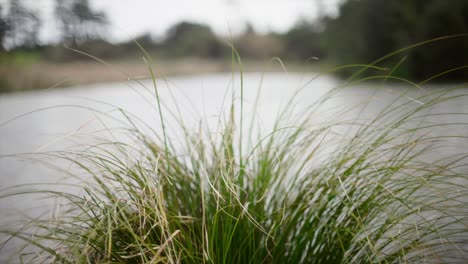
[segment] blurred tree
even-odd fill
[[[468,66],[468,36],[462,38],[450,39],[439,42],[426,45],[413,51],[410,58],[410,68],[414,77],[418,79],[426,78],[447,70],[460,66]],[[445,1],[439,0],[432,0],[430,5],[427,6],[424,11],[424,24],[419,25],[419,40],[432,39],[443,36],[459,34],[463,33],[468,34],[468,1],[458,0]],[[457,71],[445,76],[445,79],[468,80],[468,69]]]
[[[146,33],[137,37],[133,40],[129,42],[130,46],[135,46],[135,42],[136,42],[141,45],[144,49],[151,49],[155,44],[152,37],[150,33]]]
[[[4,51],[5,49],[4,44],[4,40],[6,35],[9,30],[9,25],[7,21],[7,19],[3,12],[2,6],[0,6],[0,51]]]
[[[252,24],[251,23],[247,23],[244,31],[244,35],[252,35],[256,34],[256,32]]]
[[[368,63],[398,49],[427,40],[449,35],[468,33],[468,0],[397,0],[393,1],[381,0],[347,0],[340,6],[339,15],[335,18],[328,18],[326,25],[327,48],[337,61],[347,64],[356,63]],[[468,64],[468,56],[466,50],[468,46],[468,37],[435,42],[418,48],[406,51],[407,60],[396,73],[401,77],[416,79],[424,79],[455,67]],[[444,76],[451,79],[468,79],[468,72],[461,70]]]
[[[201,24],[185,22],[182,22],[175,25],[168,30],[167,37],[161,47],[168,50],[169,54],[167,55],[182,56],[193,55],[203,57],[219,58],[219,57],[223,56],[223,46],[213,32],[210,27]]]
[[[98,39],[102,38],[104,28],[107,23],[107,19],[104,13],[92,10],[88,0],[56,0],[55,14],[58,20],[58,23],[62,32],[62,41],[67,44],[75,46],[90,39]]]
[[[287,32],[284,36],[286,43],[286,52],[285,56],[293,59],[300,60],[304,61],[312,57],[316,57],[321,58],[325,57],[326,53],[323,44],[322,34],[321,33],[314,24],[305,20],[301,20],[291,29]]]
[[[2,36],[2,43],[7,46],[11,48],[35,48],[38,44],[38,32],[41,25],[41,22],[38,16],[32,11],[26,8],[20,0],[11,0],[9,11],[4,21],[2,21],[3,26],[1,32]]]

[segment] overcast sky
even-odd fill
[[[162,36],[171,25],[184,20],[209,24],[219,35],[229,35],[230,30],[234,34],[243,30],[247,22],[252,24],[257,31],[264,32],[273,31],[284,32],[302,18],[311,19],[317,17],[318,11],[325,13],[335,13],[338,0],[89,0],[94,9],[104,11],[107,15],[111,23],[109,33],[112,40],[124,40],[148,32],[156,36]],[[39,10],[45,22],[44,29],[41,33],[42,38],[46,40],[53,40],[58,34],[52,19],[54,8],[54,0],[21,0],[31,8]],[[0,0],[4,4],[9,0]],[[318,5],[323,7],[318,9]]]

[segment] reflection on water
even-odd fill
[[[5,95],[0,95],[0,155],[8,155],[20,153],[36,153],[62,149],[86,143],[79,140],[93,134],[110,136],[122,126],[120,108],[133,115],[134,120],[139,119],[157,132],[161,130],[151,81],[106,84]],[[174,78],[158,81],[158,90],[163,104],[168,130],[176,126],[176,120],[182,119],[188,127],[196,128],[201,119],[205,120],[213,130],[217,129],[220,113],[226,113],[234,94],[234,103],[239,104],[241,92],[241,82],[239,77],[228,74],[210,75]],[[315,79],[313,74],[252,74],[244,74],[243,89],[246,120],[252,116],[255,105],[257,122],[265,129],[271,128],[281,108],[296,108],[296,113],[300,113],[300,109],[316,101],[329,90],[340,85],[339,81],[330,77],[322,77]],[[360,106],[346,113],[348,118],[363,119],[370,118],[397,98],[406,102],[412,107],[425,104],[415,98],[431,91],[445,89],[445,87],[430,87],[426,91],[414,89],[402,96],[407,87],[385,84],[379,85],[349,87],[332,98],[322,111],[317,112],[317,121],[328,119],[330,109],[345,109],[351,106]],[[16,157],[1,157],[0,162],[0,185],[2,189],[15,185],[39,182],[48,183],[67,182],[66,173],[60,173],[37,162],[25,161]],[[0,199],[0,224],[12,220],[13,215],[21,211],[36,215],[43,211],[45,205],[54,206],[31,196],[30,200],[19,200],[14,197],[7,199]],[[430,109],[434,113],[468,113],[468,98],[460,98]],[[436,115],[426,121],[438,123],[444,122],[461,123],[467,121],[464,115]],[[459,138],[448,141],[447,149],[456,152],[468,145],[466,139]],[[442,129],[431,133],[468,135],[467,126],[461,126],[457,131],[449,131]],[[301,88],[295,100],[291,103],[289,99]],[[24,154],[19,157],[38,157],[38,153],[30,156]],[[468,92],[466,89],[458,92]]]

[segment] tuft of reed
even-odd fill
[[[19,229],[1,231],[29,244],[22,250],[36,252],[31,260],[55,263],[375,263],[462,262],[467,259],[468,223],[468,195],[465,152],[444,157],[436,155],[450,136],[432,136],[430,130],[442,126],[465,127],[467,123],[447,124],[429,123],[433,108],[466,95],[453,90],[441,90],[430,93],[424,92],[408,101],[408,93],[401,93],[390,106],[381,107],[371,119],[332,118],[317,124],[318,109],[350,85],[367,80],[362,78],[332,90],[315,103],[296,114],[290,109],[283,110],[270,133],[258,133],[252,128],[247,129],[242,95],[239,103],[233,99],[226,113],[220,116],[220,127],[215,133],[203,125],[193,131],[180,122],[181,138],[174,139],[164,123],[165,110],[154,86],[163,134],[149,135],[136,125],[135,118],[122,111],[122,115],[128,123],[131,142],[109,139],[88,147],[83,151],[65,151],[50,153],[46,155],[66,160],[92,178],[82,185],[82,196],[66,191],[33,190],[22,192],[5,190],[2,197],[34,192],[65,200],[67,205],[58,217],[30,219]],[[388,80],[391,76],[378,76],[373,79]]]

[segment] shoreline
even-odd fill
[[[56,87],[62,88],[79,85],[94,84],[110,82],[124,82],[129,80],[129,78],[138,79],[150,79],[151,77],[147,64],[142,60],[123,59],[101,62],[92,60],[62,63],[58,63],[42,61],[25,65],[5,64],[0,64],[0,93],[8,93],[31,90],[41,90]],[[193,58],[181,58],[172,60],[162,59],[155,59],[151,67],[156,75],[160,78],[177,76],[229,72],[238,72],[241,70],[237,64],[233,70],[231,60],[220,60]],[[312,63],[284,62],[285,68],[277,61],[271,60],[248,60],[243,63],[243,72],[284,72],[286,67],[287,72],[309,72],[326,69],[325,63],[321,62]]]

